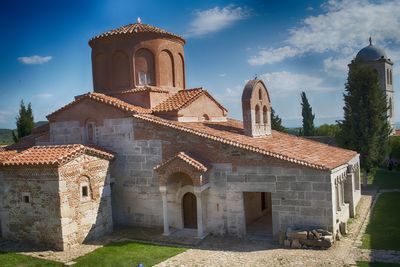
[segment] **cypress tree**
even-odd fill
[[[360,160],[362,167],[368,170],[375,166],[379,165],[385,158],[388,152],[388,142],[390,131],[390,126],[387,120],[387,111],[388,107],[384,93],[379,86],[379,80],[377,71],[354,60],[349,66],[348,78],[345,86],[344,101],[344,119],[339,121],[340,131],[338,137],[338,143],[343,147],[354,150],[360,153]]]
[[[282,131],[282,132],[286,130],[285,129],[282,125],[282,120],[275,112],[273,108],[271,108],[271,127],[273,130]]]
[[[16,119],[16,124],[17,128],[15,133],[15,131],[12,132],[14,141],[16,143],[23,137],[29,135],[34,127],[34,121],[31,104],[30,102],[27,107],[25,105],[23,101],[24,100],[21,100],[19,112],[19,114]]]
[[[314,120],[315,116],[316,115],[312,114],[312,109],[309,103],[306,95],[305,92],[302,92],[301,94],[302,104],[301,102],[302,108],[302,116],[303,118],[302,123],[303,121],[302,135],[307,136],[312,136],[314,133]]]

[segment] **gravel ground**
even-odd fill
[[[372,202],[372,194],[370,195],[363,195],[357,209],[358,215],[349,226],[349,233],[346,237],[342,237],[340,241],[336,242],[334,246],[327,250],[323,250],[285,249],[280,246],[262,241],[237,240],[232,238],[217,238],[213,237],[207,238],[197,249],[190,249],[157,265],[158,267],[177,266],[228,266],[232,267],[237,266],[350,266],[354,265],[359,253],[355,243],[358,236],[362,234],[360,231],[362,226],[365,221]]]

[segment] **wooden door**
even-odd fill
[[[182,199],[183,205],[183,214],[184,228],[197,228],[197,211],[196,198],[194,194],[189,192],[183,196],[183,201]]]

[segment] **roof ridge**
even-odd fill
[[[172,157],[156,166],[152,169],[156,170],[163,167],[174,160],[178,158],[182,160],[195,168],[200,171],[205,172],[207,171],[207,167],[196,159],[186,154],[185,152],[181,151],[180,151]]]
[[[213,134],[203,132],[198,129],[195,129],[182,124],[174,123],[170,121],[151,115],[139,114],[135,114],[134,117],[140,119],[175,129],[193,134],[223,143],[237,147],[255,152],[260,154],[269,156],[297,164],[320,170],[328,170],[333,169],[327,165],[313,162],[309,160],[299,158],[299,156],[293,156],[287,155],[273,151],[269,149],[259,147],[252,144],[247,143],[241,143],[236,140],[234,140]],[[317,144],[320,146],[337,149],[330,146],[319,143]],[[309,140],[301,138],[302,141],[309,141]],[[357,153],[352,150],[354,157]],[[294,136],[287,135],[292,138]],[[336,167],[342,164],[335,166]]]

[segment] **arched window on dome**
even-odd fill
[[[264,106],[263,109],[263,122],[264,124],[268,124],[268,111],[266,106]]]
[[[255,122],[256,124],[260,124],[261,120],[261,114],[259,105],[256,105],[255,108]]]
[[[155,85],[155,61],[153,53],[147,49],[143,48],[140,48],[135,54],[135,70],[136,84],[139,85]]]

